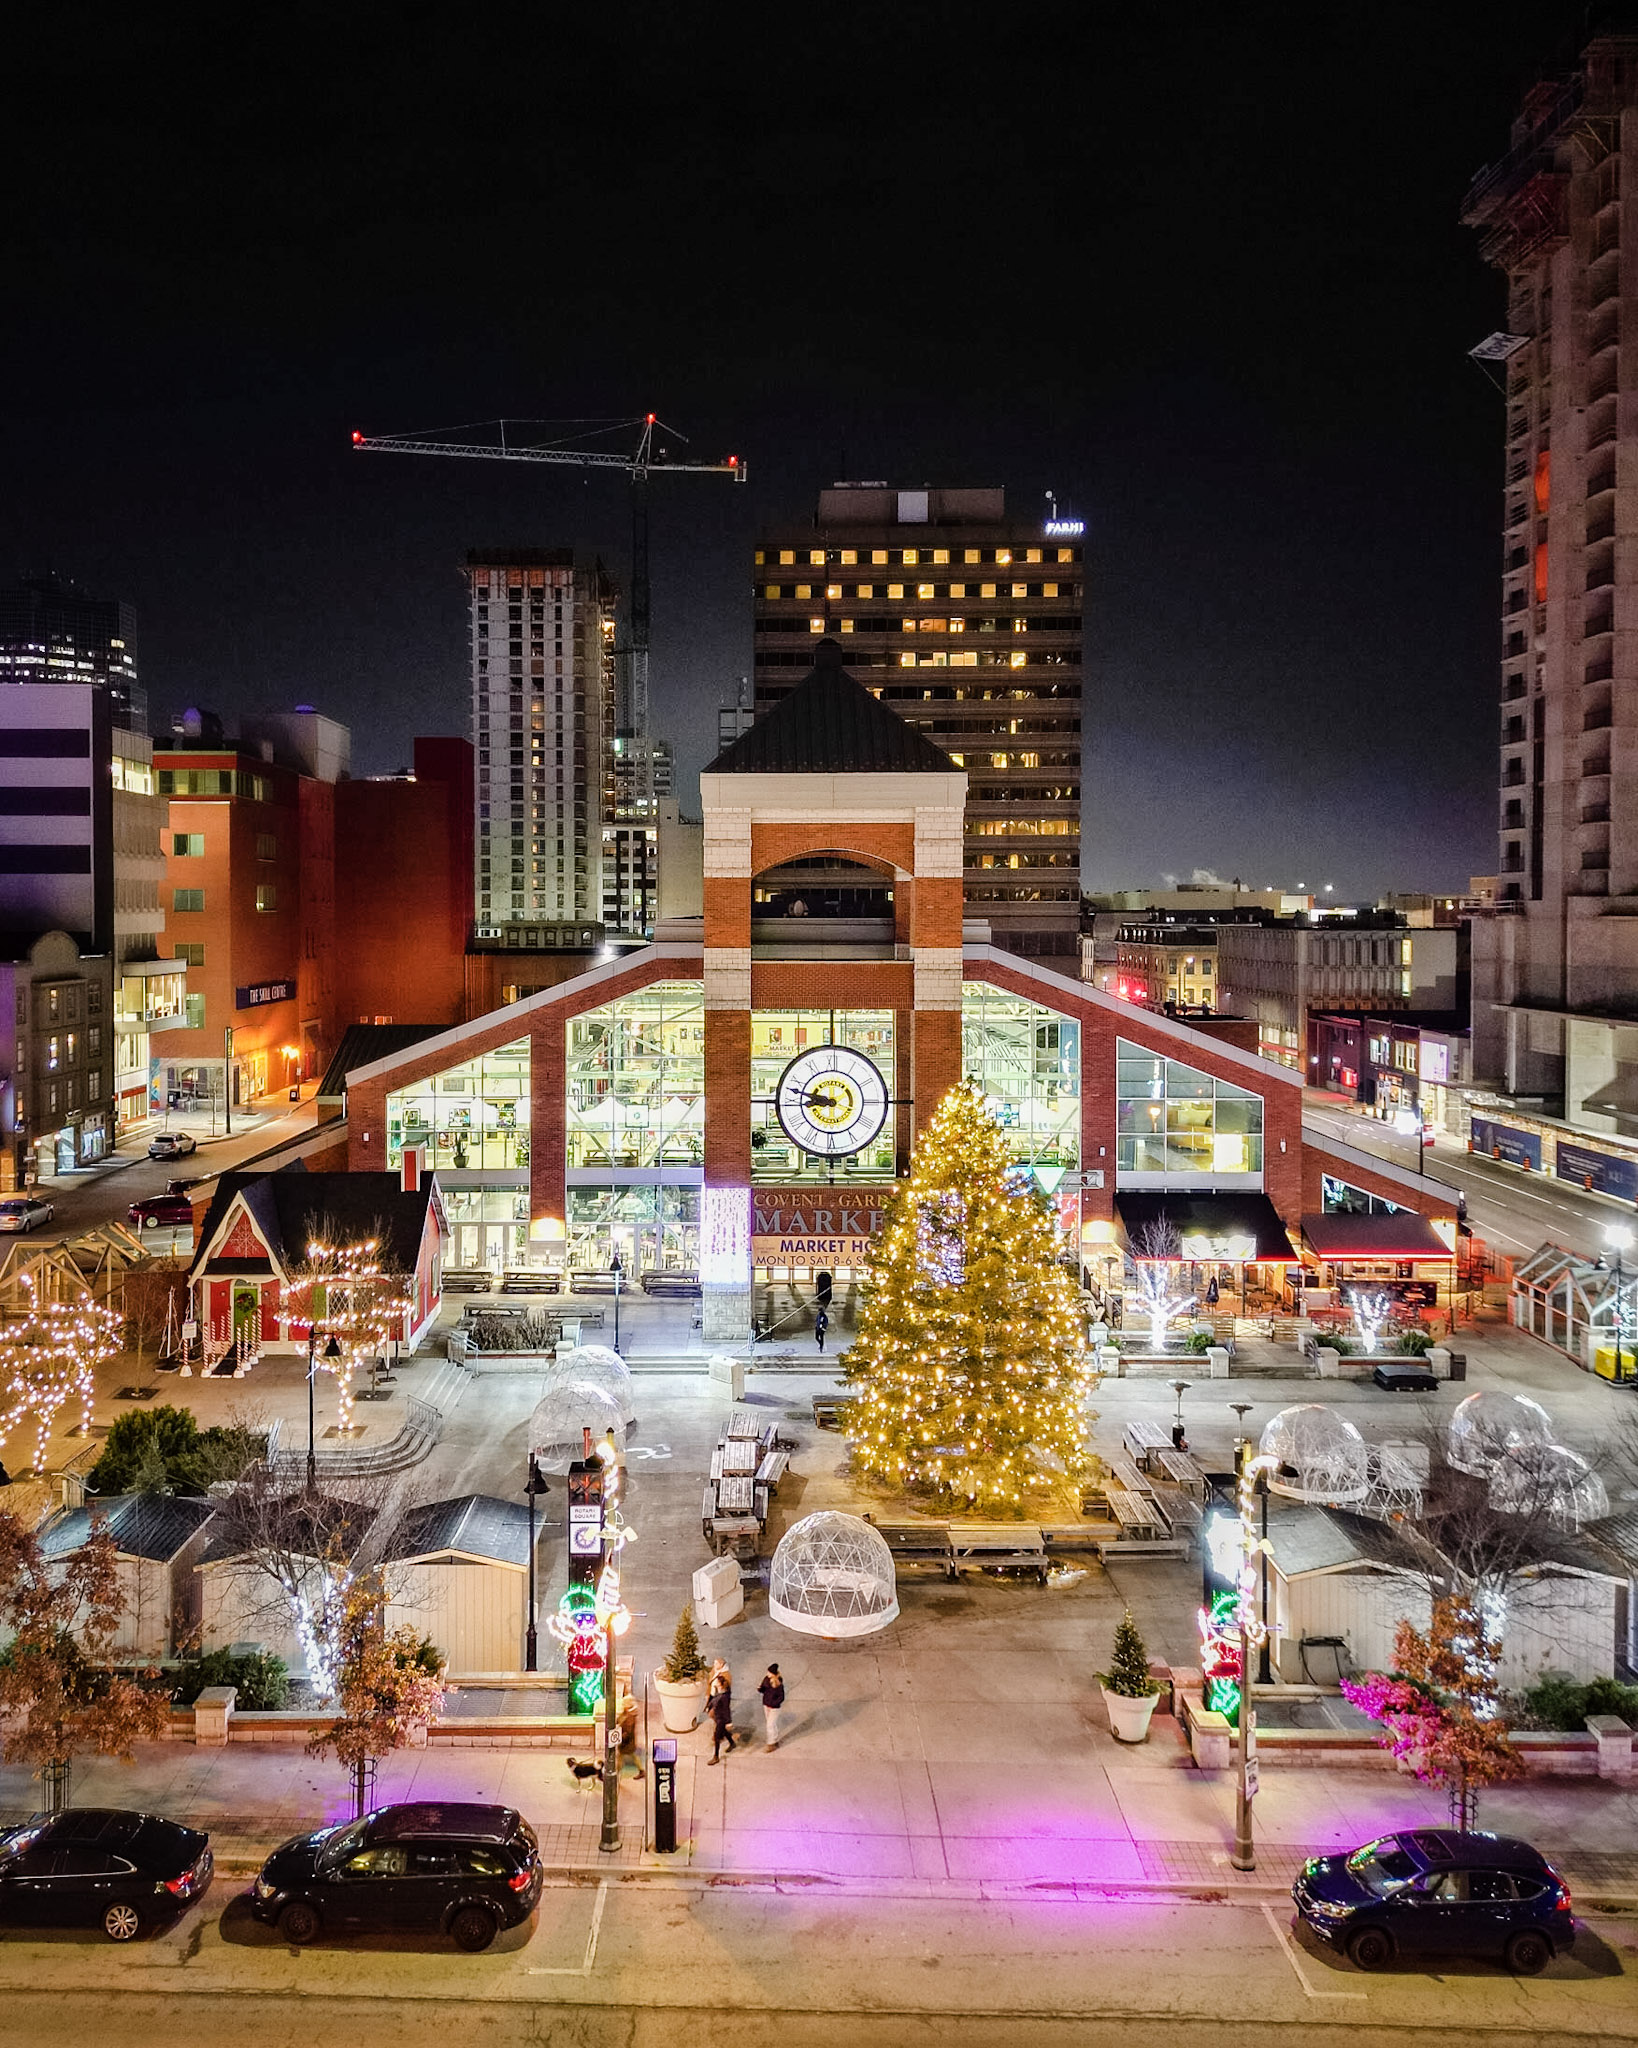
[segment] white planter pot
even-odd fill
[[[682,1682],[668,1681],[656,1674],[654,1684],[660,1700],[663,1723],[667,1731],[674,1733],[688,1732],[697,1725],[706,1700],[709,1674],[702,1673],[698,1678]]]
[[[1134,1698],[1112,1692],[1099,1682],[1112,1734],[1121,1742],[1140,1743],[1146,1739],[1159,1694],[1151,1694],[1141,1698]]]

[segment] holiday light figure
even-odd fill
[[[1242,1694],[1242,1671],[1237,1613],[1238,1595],[1233,1587],[1218,1590],[1209,1604],[1198,1611],[1205,1704],[1209,1710],[1222,1713],[1232,1726],[1237,1724]]]
[[[27,1415],[35,1417],[36,1433],[32,1470],[37,1475],[43,1470],[51,1434],[60,1410],[77,1397],[80,1432],[90,1433],[96,1366],[116,1356],[121,1348],[122,1317],[84,1291],[73,1302],[40,1297],[31,1274],[23,1277],[28,1301],[22,1317],[0,1335],[0,1445]]]
[[[574,1714],[595,1715],[603,1693],[605,1661],[605,1636],[595,1591],[584,1585],[572,1585],[563,1593],[556,1613],[547,1620],[548,1631],[564,1647],[569,1686],[569,1707]]]

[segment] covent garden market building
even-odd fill
[[[1304,1218],[1340,1208],[1402,1217],[1391,1252],[1403,1278],[1423,1262],[1449,1261],[1455,1191],[1303,1134],[1297,1077],[1192,1025],[1135,1007],[990,943],[987,926],[962,923],[965,773],[840,666],[839,652],[822,644],[816,670],[703,773],[704,917],[661,924],[652,943],[348,1074],[348,1159],[352,1170],[396,1168],[409,1147],[439,1176],[457,1266],[607,1271],[616,1252],[626,1276],[699,1276],[705,1337],[733,1342],[748,1335],[762,1286],[857,1271],[922,1124],[959,1078],[980,1085],[1018,1162],[1058,1209],[1067,1255],[1103,1278],[1140,1223],[1162,1212],[1178,1226],[1184,1258],[1277,1285],[1304,1256]]]

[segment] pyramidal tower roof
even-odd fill
[[[771,709],[710,762],[705,773],[958,773],[950,756],[881,701],[843,666],[841,645],[828,636],[816,643],[814,668]]]

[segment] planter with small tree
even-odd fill
[[[663,1725],[672,1733],[689,1732],[697,1723],[705,1702],[708,1680],[708,1665],[702,1654],[690,1602],[685,1605],[679,1618],[671,1650],[655,1674],[654,1683],[660,1698]]]
[[[1098,1676],[1112,1734],[1120,1741],[1138,1744],[1146,1739],[1160,1689],[1158,1683],[1149,1675],[1147,1649],[1130,1609],[1125,1610],[1116,1630],[1110,1668]]]

